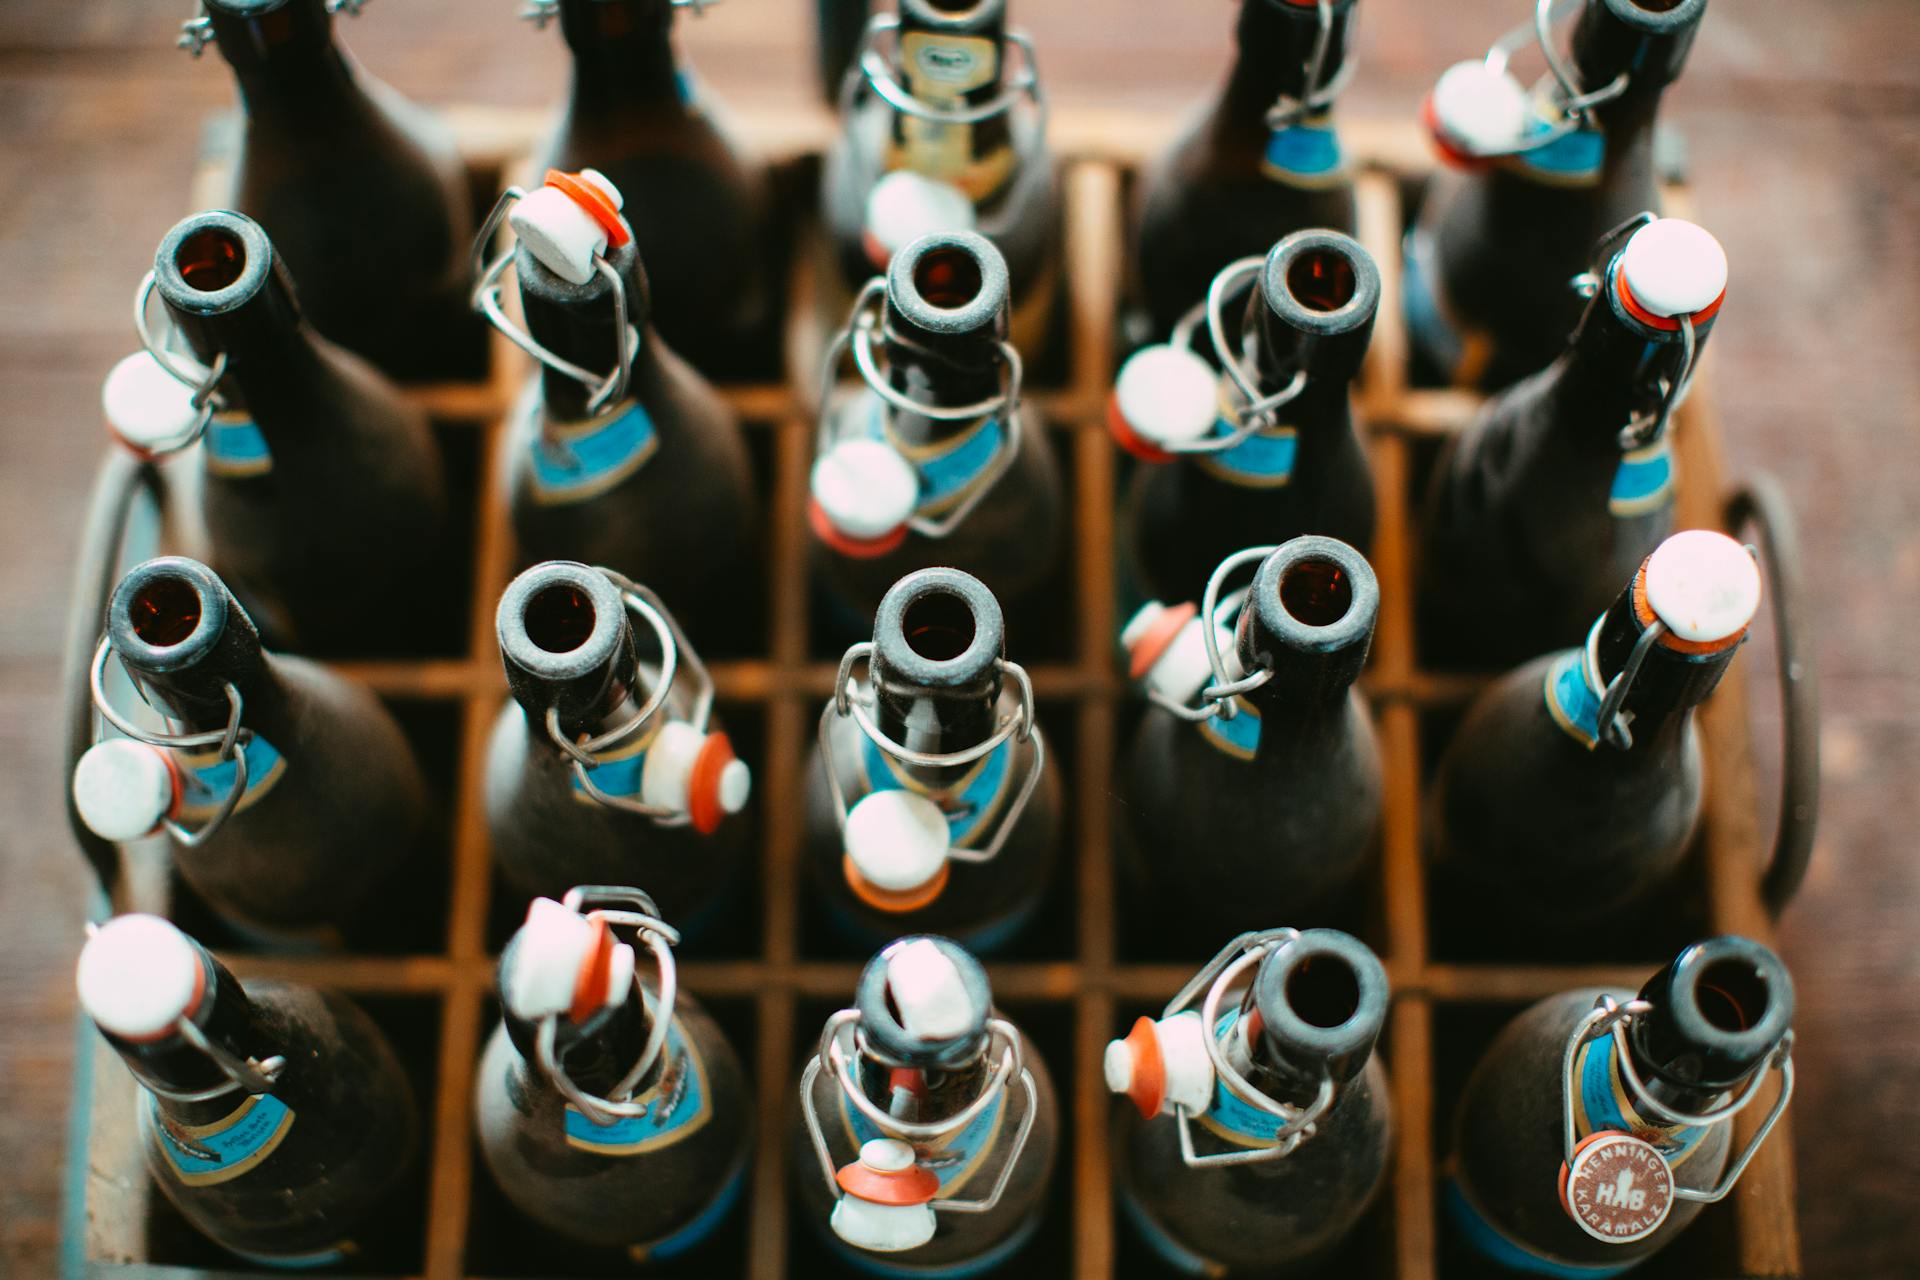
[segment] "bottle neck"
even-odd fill
[[[1288,0],[1242,0],[1237,30],[1237,55],[1223,93],[1223,120],[1251,131],[1265,132],[1267,111],[1282,97],[1304,99],[1313,87],[1307,81],[1315,45],[1320,35],[1317,6],[1293,4]],[[1332,21],[1319,84],[1331,83],[1345,62],[1354,7],[1350,0],[1333,4]]]
[[[618,315],[611,299],[612,285],[598,272],[584,285],[571,285],[543,267],[525,246],[515,250],[523,313],[531,336],[558,356],[601,378],[617,369],[623,323],[633,330],[632,369],[628,395],[638,397],[642,388],[653,382],[658,361],[649,320],[649,290],[634,243],[608,250],[607,261],[623,280],[626,302],[625,317]],[[544,406],[548,417],[561,422],[584,420],[595,389],[564,373],[543,365],[541,375]]]
[[[147,692],[157,698],[173,717],[195,732],[225,728],[232,711],[226,688],[230,682],[242,697],[242,723],[251,724],[276,715],[281,699],[281,684],[272,658],[262,649],[258,634],[237,603],[228,599],[228,621],[219,639],[201,659],[169,671],[145,665],[121,651],[122,658]]]
[[[892,1118],[912,1123],[935,1123],[950,1118],[978,1099],[986,1086],[991,1066],[984,1052],[972,1062],[956,1068],[927,1067],[908,1063],[893,1063],[869,1054],[860,1056],[855,1079],[866,1097]]]
[[[889,738],[910,750],[932,754],[951,754],[985,742],[996,726],[1000,681],[997,670],[990,670],[977,680],[958,687],[933,688],[900,681],[890,676],[883,662],[875,660],[875,721]],[[905,773],[934,788],[948,785],[956,775],[977,768],[976,764],[944,768],[896,762]]]
[[[901,337],[890,337],[886,343],[888,384],[912,401],[945,408],[972,404],[997,397],[1004,385],[999,346],[992,336],[984,333],[974,340],[945,342],[936,348]],[[975,419],[939,419],[888,405],[885,410],[891,432],[899,443],[910,447],[935,445],[975,429]]]
[[[152,1093],[161,1111],[187,1124],[204,1123],[230,1113],[247,1096],[237,1086],[203,1101],[186,1102],[168,1094],[190,1094],[229,1086],[231,1078],[204,1052],[177,1032],[149,1041],[130,1041],[102,1030],[105,1039],[125,1061],[138,1082]],[[262,1061],[277,1054],[287,1054],[289,1045],[277,1042],[260,1009],[223,965],[196,945],[204,975],[204,988],[189,1017],[205,1039],[237,1059]]]
[[[1662,95],[1682,70],[1705,7],[1704,0],[1682,0],[1663,14],[1625,4],[1633,17],[1624,19],[1609,0],[1587,0],[1570,41],[1571,60],[1582,92],[1602,90],[1624,72],[1629,78],[1623,94],[1595,108],[1594,116],[1608,138],[1610,168],[1616,155],[1649,138]]]
[[[281,404],[303,410],[311,406],[315,386],[325,366],[316,332],[305,321],[282,266],[277,260],[256,291],[249,297],[216,314],[185,308],[173,293],[173,287],[164,282],[159,291],[171,321],[200,362],[210,367],[224,354],[227,369],[216,389],[226,410],[251,414],[270,439],[289,417],[275,411]]]
[[[599,1010],[582,1023],[575,1023],[563,1014],[556,1019],[554,1056],[557,1063],[576,1087],[596,1096],[610,1097],[643,1053],[654,1022],[638,990],[630,989],[624,1002]],[[536,1065],[536,1026],[509,1013],[503,1019],[511,1041],[532,1074],[551,1087]],[[635,1086],[634,1093],[643,1093],[657,1082],[666,1065],[664,1051]]]
[[[1709,654],[1685,653],[1658,639],[1653,642],[1621,706],[1633,736],[1632,751],[1663,754],[1677,746],[1694,707],[1709,696],[1725,672],[1739,646],[1737,641]],[[1633,649],[1646,629],[1634,605],[1635,588],[1629,586],[1602,617],[1595,649],[1600,687],[1605,688],[1626,664]]]
[[[306,129],[373,110],[354,65],[334,40],[332,22],[323,0],[294,0],[255,16],[232,12],[216,1],[205,6],[217,44],[235,74],[242,103],[248,116],[259,121],[297,126]]]
[[[573,121],[590,120],[596,115],[636,108],[678,107],[683,103],[680,73],[672,39],[672,7],[668,0],[562,0],[559,11],[561,30],[574,56],[571,102]]]
[[[1625,315],[1615,295],[1614,271],[1607,269],[1598,293],[1590,300],[1565,353],[1552,368],[1545,394],[1553,407],[1548,419],[1560,431],[1590,441],[1598,451],[1611,458],[1619,452],[1618,434],[1635,416],[1656,411],[1661,397],[1661,381],[1681,378],[1682,340],[1678,332],[1654,334]],[[1695,361],[1713,326],[1709,324],[1695,326]]]
[[[982,3],[975,18],[960,23],[923,13],[924,5],[902,4],[899,30],[899,76],[909,95],[934,108],[952,110],[979,106],[996,98],[1003,88],[1007,53],[1003,4]],[[947,124],[895,112],[892,137],[906,168],[933,177],[957,182],[978,202],[1003,189],[1012,172],[1010,161],[1001,173],[975,171],[1011,147],[1011,122],[1007,112],[970,124]]]

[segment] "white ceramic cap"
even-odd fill
[[[684,721],[669,721],[663,724],[648,748],[642,771],[641,798],[644,803],[682,811],[690,808],[692,771],[709,737]],[[724,766],[718,780],[717,798],[723,814],[737,813],[745,806],[751,790],[751,772],[745,761],[734,758]]]
[[[1430,101],[1434,121],[1447,138],[1471,154],[1487,154],[1510,148],[1522,138],[1527,126],[1529,107],[1525,89],[1512,75],[1491,69],[1484,60],[1468,60],[1451,65],[1441,76],[1431,92]]]
[[[1620,258],[1620,271],[1636,303],[1647,312],[1663,317],[1689,315],[1707,308],[1727,289],[1728,263],[1723,248],[1711,233],[1691,222],[1675,218],[1662,218],[1641,228],[1631,236]]]
[[[515,203],[507,218],[516,235],[542,265],[572,284],[585,284],[594,276],[594,256],[605,253],[609,239],[605,228],[575,200],[555,187],[541,186]],[[589,169],[574,175],[607,195],[616,208],[623,207],[623,198],[615,186],[597,171]]]
[[[921,937],[895,949],[888,956],[886,984],[903,1028],[910,1037],[933,1041],[949,1040],[973,1030],[980,1014],[958,968],[950,956],[932,941]]]
[[[918,502],[919,480],[911,465],[894,450],[878,440],[856,439],[839,442],[815,462],[810,479],[811,494],[834,527],[854,538],[866,540],[882,537],[903,525],[912,514]]]
[[[865,230],[875,247],[888,258],[906,245],[923,236],[937,232],[974,230],[978,219],[971,199],[959,188],[909,170],[897,170],[882,177],[873,187],[866,202]]]
[[[177,442],[199,414],[192,404],[193,391],[167,372],[153,356],[144,350],[119,360],[103,383],[102,401],[105,418],[114,435],[138,449],[150,450]]]
[[[1687,530],[1668,537],[1647,561],[1644,579],[1649,606],[1674,634],[1684,640],[1708,643],[1733,637],[1750,623],[1760,603],[1762,586],[1759,568],[1745,547],[1727,535],[1709,530]]]
[[[84,753],[73,772],[72,790],[76,808],[88,828],[105,840],[131,841],[152,833],[173,810],[175,799],[174,773],[163,750],[128,738],[111,738],[95,744]]]
[[[856,873],[876,888],[893,893],[911,892],[928,884],[941,872],[948,855],[951,834],[944,812],[928,797],[898,788],[873,792],[859,800],[848,814],[843,845]]]
[[[131,914],[118,917],[101,926],[86,943],[77,964],[76,985],[83,1010],[104,1031],[130,1039],[148,1039],[161,1035],[191,1012],[204,978],[199,948],[174,925],[152,914]]]
[[[1203,438],[1213,427],[1218,415],[1217,377],[1211,366],[1189,348],[1157,343],[1138,350],[1121,368],[1114,387],[1115,404],[1128,426],[1148,442],[1162,444],[1186,442]]]
[[[1183,1107],[1198,1116],[1211,1108],[1213,1101],[1214,1072],[1203,1042],[1199,1014],[1190,1010],[1152,1023],[1154,1047],[1161,1061],[1162,1087],[1159,1114],[1171,1114],[1175,1107]],[[1103,1073],[1108,1090],[1116,1094],[1130,1096],[1135,1088],[1138,1059],[1136,1046],[1126,1038],[1110,1040],[1103,1056]]]
[[[1139,680],[1145,687],[1174,701],[1184,703],[1192,699],[1212,680],[1213,674],[1197,616],[1187,620]],[[1122,632],[1122,643],[1130,651],[1154,621],[1164,614],[1165,606],[1151,601],[1138,612]],[[1224,665],[1231,674],[1236,661],[1234,640],[1230,630],[1216,626],[1216,639]]]
[[[517,1017],[529,1021],[570,1011],[582,970],[592,961],[597,930],[586,917],[549,898],[534,898],[501,983],[507,1008]],[[625,999],[633,981],[635,958],[630,944],[614,943],[603,1006],[611,1006]]]

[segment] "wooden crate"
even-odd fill
[[[1066,634],[1036,637],[1011,618],[1010,656],[1026,664],[1071,786],[1060,930],[989,968],[996,998],[1030,1028],[1062,1088],[1065,1132],[1050,1223],[1014,1274],[1095,1278],[1136,1272],[1143,1252],[1113,1220],[1102,1049],[1137,1013],[1158,1007],[1205,957],[1155,955],[1119,917],[1110,835],[1110,779],[1132,698],[1115,657],[1114,489],[1122,460],[1103,428],[1124,262],[1123,201],[1132,168],[1166,139],[1167,122],[1128,114],[1062,111],[1053,123],[1066,191],[1066,376],[1032,391],[1053,424],[1071,486],[1074,619]],[[1387,962],[1394,999],[1386,1041],[1398,1140],[1390,1184],[1336,1274],[1420,1280],[1481,1274],[1435,1213],[1451,1091],[1497,1023],[1523,1003],[1582,983],[1638,984],[1673,947],[1554,965],[1461,959],[1437,944],[1422,871],[1421,764],[1480,680],[1421,669],[1410,622],[1410,498],[1420,460],[1477,405],[1465,392],[1409,388],[1399,288],[1403,196],[1430,161],[1413,125],[1361,120],[1342,126],[1359,165],[1360,236],[1381,266],[1383,301],[1359,392],[1381,504],[1373,558],[1383,602],[1365,689],[1381,737],[1387,777],[1381,857],[1361,932]],[[492,1017],[493,948],[500,942],[480,788],[485,738],[505,695],[491,609],[510,573],[512,552],[493,461],[503,417],[528,368],[520,353],[498,339],[486,382],[417,388],[416,398],[477,465],[470,619],[460,651],[422,660],[336,663],[386,698],[425,742],[447,804],[445,869],[421,908],[435,931],[420,950],[400,954],[284,955],[223,951],[236,973],[326,983],[368,1001],[401,1038],[421,1087],[426,1139],[419,1238],[396,1243],[386,1274],[456,1277],[576,1274],[562,1257],[543,1267],[513,1253],[511,1223],[472,1152],[471,1077]],[[824,1273],[824,1256],[789,1206],[788,1148],[798,1068],[826,1012],[850,1000],[860,958],[820,942],[800,879],[802,765],[837,656],[810,637],[804,503],[814,428],[808,389],[824,332],[805,253],[798,253],[789,337],[795,384],[726,387],[769,478],[767,631],[753,653],[712,663],[723,714],[754,752],[762,851],[755,933],[733,957],[697,952],[682,962],[682,979],[730,1028],[755,1080],[761,1133],[746,1206],[734,1223],[741,1273],[759,1280]],[[198,1277],[254,1275],[198,1240],[149,1186],[133,1136],[134,1083],[109,1049],[83,1027],[69,1271],[90,1277]],[[1743,659],[1702,714],[1710,790],[1698,858],[1702,906],[1689,928],[1771,937],[1747,716]],[[1799,1271],[1788,1134],[1781,1126],[1727,1204],[1710,1209],[1678,1244],[1639,1272],[1647,1276],[1786,1277]],[[76,654],[91,652],[105,591],[124,562],[191,539],[158,516],[152,474],[117,456],[102,468],[72,631]],[[1722,470],[1705,387],[1683,409],[1678,437],[1681,525],[1722,527]],[[521,177],[542,122],[523,114],[469,108],[451,113],[480,184]],[[104,847],[80,834],[111,882],[112,909],[170,910],[165,851]],[[804,111],[746,121],[765,155],[803,172],[833,124]],[[221,200],[216,153],[195,192],[201,206]],[[71,728],[83,748],[88,717],[77,698]],[[1742,1140],[1764,1106],[1740,1118]]]

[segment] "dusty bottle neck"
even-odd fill
[[[530,568],[510,583],[497,610],[496,631],[510,692],[526,714],[533,737],[557,753],[559,748],[547,740],[547,714],[554,709],[561,731],[570,737],[593,733],[644,697],[633,629],[622,597],[611,581],[599,571],[574,562],[554,561]]]
[[[1371,1058],[1385,1019],[1388,1002],[1387,978],[1378,958],[1357,939],[1335,930],[1310,929],[1270,951],[1262,960],[1240,1003],[1250,1061],[1249,1082],[1278,1100],[1297,1106],[1309,1105],[1329,1079],[1337,1090],[1358,1076]]]
[[[1678,0],[1674,3],[1652,3],[1647,0],[1587,0],[1569,43],[1571,57],[1582,92],[1598,91],[1624,72],[1630,77],[1624,94],[1596,108],[1595,116],[1607,134],[1610,152],[1628,148],[1649,135],[1662,95],[1682,70],[1706,8],[1706,0]]]
[[[1684,652],[1658,639],[1654,640],[1621,706],[1633,734],[1633,750],[1662,754],[1676,748],[1693,709],[1713,692],[1741,644],[1737,638],[1711,653]],[[1630,584],[1603,616],[1595,648],[1599,679],[1603,689],[1624,667],[1647,626],[1635,604],[1635,587]],[[1636,583],[1645,571],[1644,566],[1636,575]]]
[[[232,213],[218,212],[195,216],[176,226],[163,241],[155,260],[155,285],[170,321],[200,362],[210,368],[224,355],[227,369],[216,390],[227,410],[266,411],[263,433],[280,429],[284,418],[274,407],[308,402],[323,363],[318,336],[305,321],[284,266],[259,225]]]
[[[135,1077],[152,1094],[161,1111],[186,1124],[203,1123],[231,1112],[248,1095],[236,1088],[204,1101],[184,1102],[166,1093],[194,1093],[228,1085],[231,1080],[207,1054],[176,1031],[151,1040],[129,1040],[102,1029],[101,1034],[123,1059]],[[229,971],[196,943],[194,947],[204,972],[204,989],[187,1016],[207,1040],[240,1061],[265,1059],[286,1052],[288,1046],[276,1043],[258,1008]]]
[[[985,741],[995,729],[1002,679],[999,663],[1004,651],[1004,620],[996,599],[978,580],[952,569],[930,569],[911,574],[888,591],[876,613],[872,666],[877,722],[887,737],[911,750],[937,754],[961,751]],[[905,766],[936,786],[952,771],[923,766]]]
[[[175,718],[197,732],[225,727],[232,711],[226,688],[230,684],[242,695],[244,723],[272,710],[279,702],[279,683],[254,624],[218,577],[203,565],[177,556],[142,563],[121,580],[109,603],[108,634],[123,663]]]
[[[1639,995],[1651,1008],[1633,1017],[1625,1037],[1638,1075],[1656,1099],[1675,1110],[1697,1113],[1711,1109],[1768,1065],[1778,1044],[1790,1029],[1795,1003],[1794,987],[1784,965],[1770,949],[1743,937],[1722,936],[1691,946],[1644,984]]]
[[[1240,615],[1236,640],[1241,665],[1250,673],[1265,667],[1274,673],[1265,684],[1245,695],[1264,717],[1277,723],[1309,720],[1344,711],[1350,688],[1364,667],[1378,613],[1378,586],[1370,567],[1356,550],[1334,539],[1310,535],[1285,544],[1262,561]],[[1262,733],[1262,750],[1286,745],[1280,735]]]
[[[597,1010],[579,1023],[564,1013],[556,1017],[554,1056],[558,1065],[578,1088],[595,1095],[608,1098],[643,1054],[654,1022],[639,991],[630,987],[625,1000]],[[537,1063],[537,1025],[508,1011],[502,1015],[508,1037],[532,1077],[550,1085]],[[636,1095],[652,1087],[664,1071],[667,1055],[663,1052],[635,1086]],[[500,971],[504,974],[513,961],[517,938],[502,955]]]
[[[1658,334],[1628,317],[1617,295],[1616,261],[1602,269],[1600,287],[1586,308],[1565,352],[1553,367],[1546,393],[1553,406],[1551,418],[1556,427],[1590,441],[1598,451],[1618,451],[1618,433],[1635,415],[1654,412],[1659,404],[1661,379],[1681,378],[1682,337],[1678,332]],[[1696,325],[1694,334],[1696,362],[1713,326],[1709,323]]]
[[[524,245],[516,250],[516,266],[524,316],[531,336],[554,353],[597,376],[606,376],[618,366],[621,320],[612,301],[613,285],[597,271],[584,285],[574,285],[545,268]],[[650,325],[650,290],[635,244],[631,243],[607,250],[606,259],[624,283],[626,307],[624,321],[635,334],[630,395],[636,395],[657,365]],[[548,417],[562,422],[586,419],[594,389],[558,370],[542,367],[542,392]]]

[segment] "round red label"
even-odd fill
[[[1640,1240],[1656,1231],[1666,1219],[1673,1202],[1673,1174],[1665,1155],[1647,1141],[1622,1132],[1593,1135],[1578,1149],[1567,1174],[1565,1202],[1572,1219],[1588,1234],[1603,1241],[1623,1243]]]

